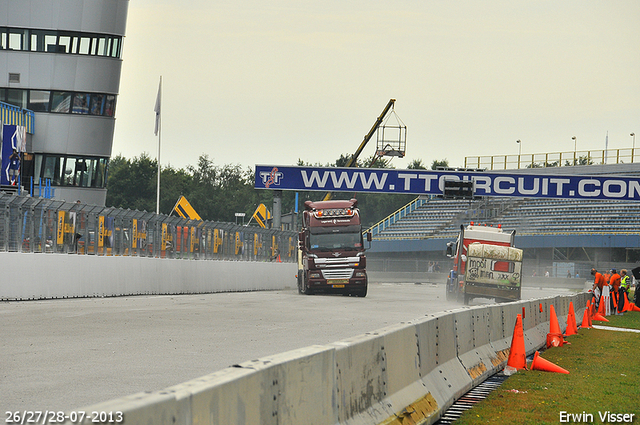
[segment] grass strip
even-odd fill
[[[513,424],[602,423],[627,423],[622,416],[613,417],[614,421],[601,420],[601,416],[608,412],[616,414],[634,414],[632,423],[640,424],[640,362],[637,355],[640,344],[640,334],[596,329],[580,329],[578,334],[567,338],[571,344],[549,349],[541,353],[541,357],[571,372],[566,374],[527,370],[518,372],[510,377],[484,400],[463,414],[456,424]],[[640,312],[629,312],[621,316],[609,316],[608,326],[640,329]],[[568,414],[581,415],[572,418]],[[593,322],[600,325],[604,322]]]

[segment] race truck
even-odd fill
[[[447,256],[455,261],[447,279],[446,292],[447,300],[456,300],[467,305],[474,298],[494,298],[496,302],[505,302],[519,300],[521,296],[521,284],[523,251],[514,247],[515,231],[505,232],[500,226],[494,227],[476,225],[472,222],[467,226],[461,225],[460,233],[456,241],[447,243]]]
[[[298,249],[298,266],[297,283],[300,294],[313,294],[317,292],[328,292],[365,297],[367,293],[368,281],[366,271],[366,261],[360,217],[356,199],[306,202],[303,214],[303,229],[299,232]],[[367,232],[367,240],[371,242],[371,234]]]

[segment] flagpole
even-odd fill
[[[162,80],[162,76],[160,76],[160,79],[157,97],[155,109],[156,115],[156,133],[158,136],[158,143],[157,166],[157,191],[156,214],[160,214],[160,188],[161,166],[160,158],[161,148],[161,98]]]

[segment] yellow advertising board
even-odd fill
[[[135,249],[137,248],[137,242],[138,236],[137,229],[138,231],[137,224],[137,219],[133,219],[132,222],[132,248]]]
[[[214,229],[214,253],[218,254],[221,246],[222,246],[223,240],[222,230],[218,229]]]
[[[161,242],[162,243],[161,248],[162,251],[166,250],[166,244],[168,239],[167,228],[167,223],[162,223],[162,227]]]
[[[99,216],[98,225],[98,247],[100,248],[104,247],[105,226],[105,217],[103,216]]]
[[[238,255],[242,252],[241,251],[243,245],[242,241],[240,237],[240,233],[236,231],[235,236],[235,254]]]
[[[254,255],[257,256],[260,248],[262,247],[262,242],[261,244],[259,236],[256,232],[254,235]]]
[[[58,211],[57,232],[57,244],[61,245],[64,243],[65,221],[65,211]]]

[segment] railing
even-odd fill
[[[0,252],[50,253],[107,256],[132,256],[162,258],[236,260],[245,261],[274,261],[291,262],[296,261],[297,236],[295,232],[236,225],[232,223],[190,220],[166,215],[61,201],[0,193]]]
[[[393,224],[426,203],[428,199],[423,197],[418,197],[411,202],[377,223],[370,227],[367,231],[371,231],[373,237],[375,237],[387,227]]]
[[[472,168],[492,170],[500,170],[530,168],[561,167],[579,165],[588,165],[611,164],[632,163],[640,161],[640,148],[628,148],[624,149],[595,150],[532,154],[510,155],[478,156],[465,157],[464,168]]]
[[[21,108],[4,102],[0,102],[0,120],[6,125],[17,125],[26,127],[26,133],[33,134],[34,132],[34,112],[30,110]]]

